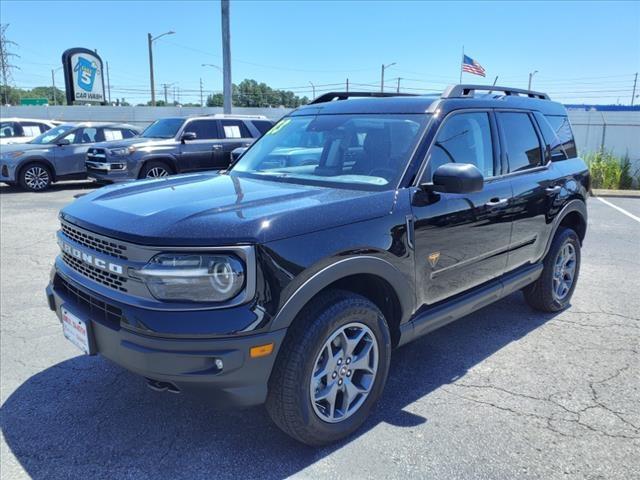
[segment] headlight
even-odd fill
[[[133,146],[129,146],[131,147],[126,147],[113,149],[109,150],[109,153],[114,156],[125,156],[134,153],[137,149]]]
[[[130,273],[145,282],[151,293],[156,299],[168,301],[220,302],[232,299],[242,291],[245,281],[245,268],[241,260],[232,255],[206,254],[161,254],[156,256],[141,269]]]

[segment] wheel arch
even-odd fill
[[[352,257],[340,260],[318,271],[299,286],[287,300],[276,315],[272,323],[272,329],[276,330],[289,327],[307,304],[313,299],[324,292],[334,289],[344,290],[364,296],[373,302],[383,312],[390,328],[393,345],[397,345],[400,335],[400,327],[409,317],[413,311],[415,302],[414,287],[409,279],[390,263],[377,257],[365,256],[363,257]]]
[[[552,229],[548,239],[546,245],[542,259],[546,256],[549,250],[559,228],[562,227],[569,227],[577,232],[581,245],[586,235],[588,213],[587,212],[586,203],[582,200],[574,199],[567,203],[556,217],[554,221]]]
[[[20,183],[20,179],[25,168],[33,164],[44,164],[49,170],[51,174],[51,182],[56,182],[56,172],[55,167],[52,162],[44,157],[37,156],[24,159],[16,168],[15,181]]]
[[[179,173],[177,166],[177,162],[175,158],[169,155],[155,155],[153,156],[145,157],[140,163],[138,168],[137,177],[139,177],[141,172],[148,163],[155,161],[164,163],[171,168],[174,174]]]

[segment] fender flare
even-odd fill
[[[547,240],[544,252],[541,258],[546,257],[554,238],[561,223],[566,216],[571,213],[576,212],[582,217],[586,226],[588,217],[586,203],[584,200],[574,199],[566,204],[554,219],[552,228],[548,239]]]
[[[366,256],[344,258],[321,269],[306,280],[290,295],[278,312],[271,323],[271,331],[289,327],[298,314],[312,298],[329,285],[340,279],[353,275],[362,274],[369,274],[374,275],[388,282],[394,290],[398,298],[402,314],[400,323],[406,321],[413,311],[415,302],[414,289],[409,279],[390,263],[378,257]]]
[[[172,155],[162,154],[158,154],[156,155],[152,154],[145,157],[141,160],[137,174],[138,177],[146,164],[152,161],[159,161],[168,164],[172,168],[175,173],[181,173],[177,166],[177,160]]]
[[[56,171],[54,166],[51,161],[44,157],[36,156],[22,160],[16,167],[15,172],[15,181],[20,183],[20,177],[24,168],[30,164],[35,163],[42,163],[48,167],[52,175],[52,182],[56,182]]]

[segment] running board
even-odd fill
[[[473,291],[461,295],[443,304],[428,309],[401,327],[401,335],[398,346],[405,344],[419,337],[427,334],[437,329],[511,294],[516,291],[537,280],[543,269],[543,264],[535,264],[504,276],[498,280],[493,281]]]

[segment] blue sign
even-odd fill
[[[98,70],[96,64],[83,57],[78,57],[78,60],[73,70],[77,72],[77,83],[79,87],[88,92],[92,92],[97,70]]]

